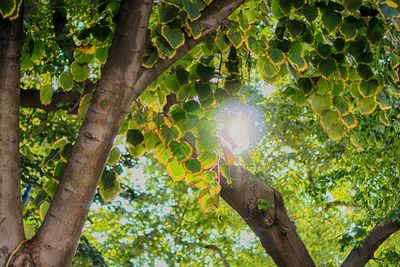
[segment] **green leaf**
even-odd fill
[[[82,82],[86,80],[89,76],[89,67],[86,65],[82,65],[75,61],[71,64],[71,72],[74,80],[78,82]]]
[[[303,22],[296,20],[289,20],[287,23],[287,27],[288,31],[292,37],[296,37],[302,34],[306,26]]]
[[[176,49],[182,46],[185,42],[185,37],[184,33],[181,29],[180,27],[176,26],[176,22],[175,25],[168,24],[161,27],[161,34],[168,43],[173,49]]]
[[[108,48],[106,47],[100,47],[99,49],[99,47],[96,49],[95,56],[103,65],[105,63],[108,57]]]
[[[323,59],[319,61],[318,65],[318,69],[320,72],[324,77],[328,77],[332,74],[337,70],[337,66],[335,61],[332,59]]]
[[[160,130],[160,135],[161,141],[167,144],[171,141],[173,140],[177,140],[179,139],[181,134],[179,129],[178,127],[174,125],[170,127],[163,125]]]
[[[177,68],[175,72],[178,83],[182,86],[188,84],[189,82],[189,72],[183,68]]]
[[[72,75],[69,73],[62,73],[59,78],[58,81],[61,87],[64,91],[69,91],[73,88],[74,84]]]
[[[187,14],[190,19],[191,20],[195,20],[201,17],[201,11],[205,6],[204,2],[200,1],[192,0],[184,0],[186,1],[182,1],[182,5],[183,9]]]
[[[186,161],[185,160],[184,165],[185,169],[193,173],[199,173],[201,170],[201,164],[199,160],[195,159],[190,159]]]
[[[311,6],[307,4],[303,6],[303,15],[306,17],[307,21],[312,22],[318,17],[318,9],[315,5]]]
[[[377,106],[377,102],[375,100],[375,96],[370,96],[372,97],[362,98],[363,97],[358,98],[356,102],[358,110],[359,110],[362,115],[366,115],[370,114],[374,112]]]
[[[104,171],[101,177],[99,185],[99,193],[103,201],[107,203],[107,202],[111,202],[113,199],[117,197],[121,190],[120,183],[118,180],[117,174],[113,171]]]
[[[48,84],[41,87],[40,92],[40,100],[43,105],[47,105],[51,103],[52,98],[54,90],[53,91],[52,85]]]
[[[293,0],[278,0],[278,4],[281,11],[285,14],[289,13],[290,12],[293,5]]]
[[[229,184],[230,182],[231,184],[231,176],[229,166],[225,164],[222,164],[218,167],[220,167],[220,171],[223,177],[225,177]]]
[[[166,164],[172,157],[172,155],[169,149],[166,148],[164,144],[160,144],[156,146],[155,150],[155,154],[158,161],[164,164]]]
[[[34,225],[30,223],[25,223],[24,221],[23,227],[24,225],[24,229],[25,239],[26,237],[29,241],[29,239],[33,238],[36,233]]]
[[[365,98],[375,96],[373,95],[377,94],[380,89],[379,83],[377,79],[370,79],[372,80],[365,81],[361,81],[359,87],[359,92],[361,95],[361,96]]]
[[[205,152],[200,154],[199,154],[197,158],[202,165],[203,170],[204,169],[208,169],[212,167],[216,164],[218,160],[218,156],[215,153],[211,152]]]
[[[326,110],[321,114],[320,121],[323,128],[327,131],[328,131],[335,126],[333,125],[339,124],[340,122],[340,118],[339,113],[335,110]]]
[[[175,141],[171,141],[168,145],[169,148],[174,156],[180,161],[184,161],[188,159],[192,156],[193,150],[191,146],[185,141],[179,141],[181,142]]]
[[[330,108],[332,105],[332,100],[329,95],[315,95],[310,98],[312,108],[315,113],[320,114],[324,111],[330,109]]]
[[[356,127],[358,123],[357,119],[355,118],[354,114],[351,113],[347,115],[343,117],[342,116],[342,121],[346,126],[348,129],[352,129]]]
[[[100,42],[104,42],[110,37],[112,33],[111,29],[107,26],[103,25],[97,25],[92,28],[92,32],[93,36],[96,40]]]
[[[218,136],[210,136],[206,137],[203,137],[196,140],[196,147],[198,152],[205,152],[214,151],[219,145],[219,140]]]
[[[186,112],[190,114],[194,114],[198,115],[201,111],[201,106],[199,102],[194,100],[189,100],[183,104],[183,107]]]
[[[335,96],[333,99],[333,103],[341,116],[345,116],[350,113],[351,107],[349,103],[350,102],[347,102],[345,98],[341,96]]]
[[[338,141],[342,139],[342,138],[346,132],[346,128],[342,123],[338,123],[338,124],[333,125],[327,132],[330,139],[334,141]]]
[[[165,39],[161,37],[156,35],[156,36],[151,39],[151,40],[153,44],[156,48],[158,52],[158,54],[161,59],[172,58],[174,57],[176,53],[175,49],[173,49]]]
[[[271,48],[270,46],[267,51],[267,55],[271,62],[275,64],[276,65],[280,65],[284,63],[286,58],[284,54],[281,50],[276,48]]]
[[[361,6],[363,1],[361,0],[344,0],[344,5],[347,11],[348,10],[349,12],[353,12],[358,10]]]
[[[361,77],[365,80],[367,80],[371,79],[374,75],[374,72],[373,74],[372,70],[369,65],[363,64],[359,64],[357,67],[357,71]]]
[[[17,1],[15,0],[3,0],[5,1],[0,1],[0,13],[4,19],[12,15],[17,7]]]
[[[160,140],[159,139],[155,133],[145,133],[144,136],[145,138],[144,145],[147,151],[149,151],[155,148],[160,142]]]
[[[185,176],[185,170],[182,165],[176,160],[170,161],[172,162],[167,163],[166,168],[168,175],[172,177],[175,182],[182,180]]]
[[[145,57],[143,59],[142,66],[144,66],[146,68],[152,68],[158,61],[158,55],[157,51],[152,51],[148,53],[147,53]]]
[[[340,28],[340,32],[342,33],[346,40],[352,39],[356,36],[358,31],[357,28],[356,24],[352,23],[345,22],[347,23],[342,24]]]
[[[174,6],[170,5],[162,4],[159,7],[158,11],[159,16],[159,20],[161,24],[166,24],[173,21],[177,16],[179,13],[179,9]]]
[[[224,87],[225,91],[230,95],[233,96],[238,94],[240,90],[242,85],[241,81],[237,79],[234,77],[229,77],[225,79]]]
[[[377,95],[377,99],[376,99],[381,109],[382,110],[386,110],[390,109],[393,105],[393,104],[390,100],[388,93],[386,91],[382,91]]]
[[[323,9],[322,12],[322,17],[321,17],[324,27],[330,32],[334,31],[341,22],[342,21],[342,17],[340,13],[337,12],[330,9]]]
[[[133,130],[128,130],[126,134],[126,140],[128,144],[134,147],[138,147],[140,145],[144,142],[144,136],[140,130],[135,129]]]
[[[233,46],[237,49],[241,46],[244,40],[243,36],[241,32],[232,28],[229,28],[226,33],[226,35],[229,40]]]
[[[111,165],[115,165],[119,160],[121,156],[121,154],[120,150],[116,147],[114,147],[110,152],[107,162],[107,164]]]
[[[214,68],[210,66],[206,66],[200,63],[198,63],[196,69],[196,73],[199,75],[200,79],[203,83],[207,83],[214,75]]]
[[[92,95],[90,94],[85,94],[81,99],[81,100],[79,104],[78,111],[78,115],[80,119],[83,119],[86,115],[87,112],[89,108],[92,97]]]
[[[189,37],[191,37],[196,40],[199,39],[202,35],[202,25],[200,21],[198,20],[193,21],[187,20],[186,19],[185,26],[186,32]]]
[[[195,86],[195,90],[197,94],[198,95],[200,100],[203,100],[208,98],[212,95],[212,91],[210,85],[206,83],[198,82],[196,82]]]
[[[175,104],[170,108],[168,115],[172,120],[172,121],[176,123],[177,122],[181,122],[187,119],[186,111],[180,106],[181,105]]]
[[[43,221],[50,207],[50,203],[47,201],[45,201],[41,203],[39,207],[39,217],[40,221]]]
[[[215,195],[211,196],[211,195],[207,190],[203,190],[199,192],[198,201],[200,209],[204,212],[207,213],[214,211],[218,206],[218,195]]]
[[[257,62],[257,69],[264,79],[268,80],[271,78],[275,77],[279,72],[279,68],[273,63],[268,60],[260,58],[259,59]]]

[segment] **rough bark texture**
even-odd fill
[[[365,266],[370,259],[374,258],[374,254],[381,244],[395,232],[400,230],[400,221],[393,222],[389,222],[383,225],[375,227],[369,234],[362,242],[360,246],[353,249],[345,260],[341,266],[344,267],[360,267]]]
[[[24,238],[23,226],[22,224],[19,165],[19,98],[20,76],[20,59],[22,44],[22,17],[15,21],[4,20],[0,19],[0,72],[1,76],[0,85],[0,182],[0,266],[4,266],[10,254]]]
[[[311,267],[315,265],[305,246],[297,234],[294,224],[290,220],[285,209],[282,197],[279,192],[268,186],[263,182],[252,177],[252,174],[243,167],[233,166],[230,169],[232,178],[230,184],[225,178],[221,179],[221,187],[222,185],[221,195],[226,202],[235,209],[251,228],[259,238],[264,248],[278,266],[304,266]],[[261,210],[262,203],[267,206]]]
[[[110,150],[122,120],[129,110],[131,104],[129,100],[128,93],[134,85],[142,58],[152,1],[148,0],[126,0],[121,3],[119,19],[110,52],[109,58],[102,72],[102,77],[81,128],[75,145],[64,172],[62,181],[56,193],[49,210],[36,238],[32,242],[31,253],[35,262],[38,266],[68,266],[71,262],[74,255],[85,220],[101,174]]]

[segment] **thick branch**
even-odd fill
[[[344,267],[358,267],[365,266],[369,260],[373,258],[375,252],[384,241],[397,231],[400,230],[400,221],[393,222],[389,222],[383,225],[375,227],[369,234],[362,242],[360,246],[353,249],[345,260],[341,266]]]
[[[25,90],[21,89],[20,96],[20,103],[21,107],[33,108],[40,109],[44,110],[48,112],[52,112],[57,111],[62,109],[67,110],[71,113],[76,113],[78,105],[82,95],[88,93],[90,93],[94,90],[95,86],[92,82],[86,81],[82,86],[84,90],[83,94],[78,92],[77,90],[73,90],[66,92],[58,92],[53,95],[51,103],[47,105],[42,104],[40,100],[40,91],[35,89]]]
[[[63,109],[71,110],[72,108],[76,107],[79,102],[81,95],[78,91],[60,92],[53,95],[51,103],[47,105],[42,104],[40,100],[40,90],[21,90],[20,99],[20,103],[21,107],[36,108],[44,110],[48,112],[51,112]]]
[[[222,185],[221,195],[226,202],[235,209],[251,228],[259,238],[264,248],[278,266],[315,266],[315,265],[305,246],[297,234],[295,227],[289,218],[285,209],[283,200],[279,192],[259,180],[254,179],[251,173],[243,167],[233,166],[230,168],[232,184],[229,184],[225,178],[221,178],[221,187]],[[266,203],[267,207],[263,209],[259,208],[261,203]]]
[[[0,71],[1,75],[0,90],[0,266],[4,266],[10,254],[24,238],[22,222],[20,186],[19,159],[19,98],[20,76],[20,59],[22,44],[22,14],[17,21],[0,20]]]
[[[82,228],[84,223],[100,177],[116,134],[123,119],[129,110],[131,103],[128,99],[128,93],[133,86],[140,66],[144,48],[148,23],[152,4],[152,0],[126,0],[121,2],[119,18],[110,51],[109,58],[102,72],[102,77],[99,83],[92,101],[81,128],[72,153],[65,168],[62,181],[58,188],[45,219],[36,238],[33,242],[33,258],[39,260],[38,266],[65,266],[70,264],[78,243]]]
[[[228,181],[225,177],[221,177],[221,195],[230,206],[238,212],[259,238],[264,248],[278,266],[315,266],[311,257],[301,239],[297,234],[294,224],[290,220],[288,216],[280,193],[259,180],[254,179],[252,174],[243,167],[235,166],[230,167],[231,177],[231,181]],[[175,94],[171,94],[167,96],[167,102],[163,110],[166,115],[170,107],[178,102]],[[195,148],[195,140],[187,134],[184,138]],[[260,208],[263,205],[267,207]]]
[[[181,47],[177,50],[174,58],[170,59],[159,60],[153,68],[147,69],[141,68],[141,74],[135,85],[134,89],[134,93],[135,97],[145,90],[148,85],[179,59],[198,44],[206,39],[220,27],[220,25],[226,22],[228,16],[237,8],[242,5],[245,0],[216,0],[203,12],[202,16],[201,23],[204,29],[202,35],[198,40],[190,39],[186,41],[185,45]]]

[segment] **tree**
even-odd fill
[[[14,0],[1,5],[0,65],[3,81],[0,86],[0,118],[1,130],[0,183],[0,235],[0,265],[57,266],[69,265],[75,253],[90,206],[100,180],[99,191],[105,202],[111,200],[120,189],[114,168],[121,152],[112,148],[117,134],[125,134],[132,158],[154,150],[157,158],[175,181],[184,180],[199,190],[199,205],[206,212],[214,207],[220,195],[245,221],[259,238],[264,248],[278,266],[316,266],[288,216],[281,193],[252,175],[246,168],[232,165],[232,156],[228,147],[219,152],[220,142],[214,120],[218,110],[218,104],[240,98],[242,84],[253,81],[255,70],[261,78],[282,88],[283,94],[299,105],[304,105],[309,101],[323,128],[330,138],[337,142],[348,136],[352,144],[360,150],[365,149],[359,123],[368,122],[368,114],[378,116],[383,125],[388,125],[392,119],[391,107],[396,107],[398,94],[399,66],[397,51],[399,21],[398,4],[390,0],[365,3],[357,0],[333,1],[314,1],[166,0],[154,3],[150,0],[96,1],[80,1],[26,2]],[[30,240],[25,240],[21,206],[19,154],[19,106],[55,111],[65,109],[77,114],[83,120],[75,140],[62,139],[54,143],[45,162],[53,161],[55,182],[50,180],[36,196],[38,208],[43,219],[38,232]],[[380,222],[348,256],[342,266],[363,266],[370,260],[381,243],[400,228],[398,212]]]

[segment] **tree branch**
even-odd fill
[[[34,108],[42,109],[48,112],[53,112],[61,109],[65,109],[69,110],[76,106],[80,99],[81,95],[78,91],[60,92],[53,95],[51,103],[47,105],[42,104],[40,100],[40,90],[21,90],[20,101],[21,107]]]
[[[185,45],[177,49],[175,57],[169,59],[159,60],[155,65],[155,66],[149,69],[141,68],[140,73],[141,73],[133,89],[134,90],[133,97],[135,98],[146,89],[148,85],[179,59],[197,45],[206,39],[221,26],[220,25],[227,21],[227,17],[236,9],[243,4],[245,0],[215,0],[210,6],[203,11],[202,18],[200,19],[203,29],[202,36],[198,39],[190,39],[186,41]]]
[[[53,95],[51,103],[47,105],[42,104],[40,100],[40,91],[35,89],[25,90],[21,89],[20,96],[20,103],[21,107],[41,109],[48,112],[52,112],[57,111],[61,109],[69,110],[70,113],[76,113],[79,102],[83,94],[92,92],[96,86],[92,82],[87,81],[82,85],[84,89],[84,93],[82,94],[76,90],[72,90],[67,92],[58,92]]]
[[[19,99],[20,77],[20,60],[23,38],[23,17],[21,13],[19,17],[16,21],[12,21],[0,19],[0,71],[1,75],[0,90],[0,195],[0,266],[4,266],[10,254],[24,238],[21,209],[21,203],[19,161]]]
[[[362,242],[360,246],[353,249],[347,257],[341,266],[344,267],[358,267],[365,266],[369,260],[374,258],[374,254],[381,244],[394,233],[400,229],[400,221],[393,222],[389,222],[384,224],[380,226],[376,226]]]
[[[294,224],[290,220],[288,216],[280,193],[259,180],[254,179],[253,175],[243,167],[239,166],[230,166],[231,179],[229,182],[225,177],[221,176],[221,196],[245,221],[259,238],[266,251],[278,266],[316,266],[301,239],[297,234]],[[163,109],[166,116],[170,107],[178,102],[175,94],[171,94],[167,96],[167,102]],[[195,148],[195,139],[189,138],[187,134],[184,138],[188,142]],[[267,207],[260,209],[261,203],[266,203]]]

